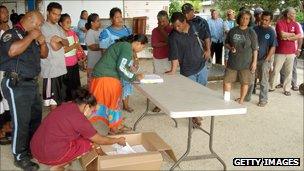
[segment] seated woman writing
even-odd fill
[[[110,138],[102,136],[95,130],[87,118],[95,108],[97,103],[95,98],[85,89],[80,88],[75,92],[74,101],[72,102],[66,103],[57,108],[49,113],[42,122],[40,126],[35,133],[30,143],[32,155],[41,163],[51,166],[51,170],[64,170],[64,166],[69,164],[78,157],[91,150],[94,143],[101,145],[108,145],[117,143],[121,145],[125,145],[125,138]]]
[[[91,90],[92,94],[96,97],[98,105],[96,111],[97,116],[92,120],[97,121],[102,121],[109,126],[110,130],[110,134],[114,134],[121,133],[128,130],[122,123],[123,120],[121,108],[122,90],[122,85],[120,80],[123,79],[130,82],[137,80],[141,80],[143,78],[143,74],[138,74],[132,70],[132,63],[133,53],[137,53],[143,50],[148,42],[148,38],[144,35],[140,34],[138,35],[132,35],[119,39],[105,51],[102,58],[97,62],[93,70],[93,78],[91,82]]]

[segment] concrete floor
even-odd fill
[[[296,92],[292,92],[292,96],[287,97],[282,94],[282,88],[274,92],[269,94],[269,103],[265,108],[257,107],[258,96],[253,94],[252,101],[244,104],[248,107],[248,111],[247,115],[222,116],[216,117],[215,121],[214,144],[214,149],[227,165],[227,170],[304,170],[303,165],[303,96]],[[137,132],[153,131],[159,134],[173,149],[178,158],[185,152],[187,141],[187,119],[178,119],[179,128],[175,128],[173,123],[169,117],[165,116],[158,116],[156,117],[146,117],[138,126]],[[266,167],[262,166],[258,167],[239,167],[233,166],[232,160],[236,157],[252,158],[259,157],[263,158],[270,157],[285,158],[294,157],[301,158],[301,166],[297,167]],[[214,159],[209,159],[180,163],[181,170],[221,170],[222,167],[218,161]],[[131,105],[136,111],[132,113],[124,113],[128,125],[132,126],[145,109],[145,98],[136,91],[131,98]],[[208,137],[199,131],[195,131],[193,137],[191,155],[208,153]],[[1,151],[0,170],[18,170],[13,164],[11,153],[10,146],[1,146]],[[152,70],[152,64],[151,60],[141,60],[141,68],[150,74]],[[207,86],[220,94],[222,90],[222,82],[210,82]],[[303,70],[298,69],[298,83],[303,83]],[[239,85],[236,84],[231,97],[237,97],[239,93]],[[163,170],[167,170],[171,167],[172,163],[164,161],[162,167]],[[210,118],[206,117],[203,122],[203,127],[207,129],[209,125]],[[41,165],[41,170],[47,170],[48,167]],[[44,111],[45,116],[48,111]]]

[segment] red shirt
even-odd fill
[[[70,146],[79,139],[86,139],[90,142],[89,138],[93,137],[96,133],[96,131],[91,124],[87,118],[80,111],[78,107],[75,103],[64,103],[48,114],[42,122],[31,140],[31,151],[33,155],[39,162],[46,163],[58,160],[64,156],[69,152],[70,153],[80,149],[74,149]],[[77,145],[74,146],[77,147]]]
[[[300,34],[300,29],[297,23],[292,21],[288,23],[286,19],[282,19],[284,20],[279,20],[276,25],[276,29],[278,41],[278,46],[276,49],[276,53],[281,54],[295,54],[296,50],[296,41],[286,40],[282,40],[280,33],[281,31],[291,33]]]
[[[164,44],[165,40],[164,37],[160,30],[158,28],[154,28],[152,32],[151,41],[151,42],[153,49],[153,54],[154,58],[159,59],[161,59],[168,58],[169,54],[169,48],[168,44],[164,46],[160,47],[155,47],[157,43],[163,42]],[[171,26],[168,26],[164,28],[168,35],[169,35],[173,29]]]

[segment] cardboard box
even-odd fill
[[[106,145],[101,146],[102,150],[103,150],[104,154],[102,155],[98,155],[94,150],[80,158],[80,162],[84,170],[145,170],[160,170],[161,164],[163,160],[163,155],[168,157],[175,162],[176,158],[170,146],[165,143],[156,133],[152,132],[148,132],[146,133],[141,133],[127,134],[112,136],[110,137],[121,137],[121,136],[125,137],[127,142],[132,146],[137,145],[143,145],[147,152],[143,153],[139,153],[119,155],[115,155],[111,156],[104,153],[111,150],[112,150],[112,146]]]

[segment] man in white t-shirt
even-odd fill
[[[61,15],[62,7],[59,3],[51,2],[47,7],[47,19],[43,26],[42,26],[41,30],[46,39],[47,44],[49,49],[49,53],[47,58],[41,60],[41,75],[43,78],[43,98],[45,106],[49,106],[51,110],[55,109],[59,105],[62,103],[65,98],[65,94],[66,89],[63,83],[63,77],[67,72],[65,63],[64,50],[63,46],[67,46],[70,44],[67,40],[64,32],[61,27],[57,24],[59,20]]]

